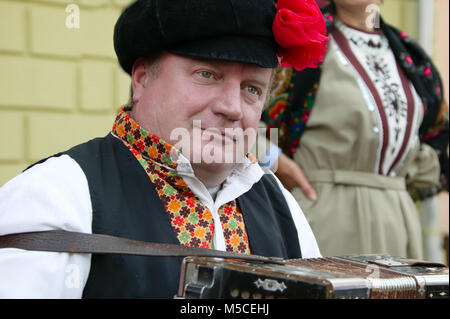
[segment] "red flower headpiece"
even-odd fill
[[[325,54],[327,50],[327,42],[331,39],[326,36],[327,32],[324,18],[318,6],[314,0],[278,0],[277,5],[277,13],[272,27],[275,39],[280,47],[278,54],[280,58],[280,62],[283,67],[292,67],[298,71],[308,68],[315,68],[323,62]]]

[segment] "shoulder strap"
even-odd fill
[[[153,243],[134,240],[114,236],[99,234],[92,234],[66,231],[62,230],[51,230],[53,231],[32,232],[12,234],[0,236],[0,248],[14,248],[37,251],[77,253],[108,254],[118,254],[148,256],[171,257],[196,256],[239,259],[248,261],[284,264],[284,259],[273,257],[266,257],[255,255],[249,255],[202,248],[181,246],[183,245]]]

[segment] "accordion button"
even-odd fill
[[[246,291],[242,291],[241,293],[241,297],[244,299],[248,299],[250,296],[250,292]]]
[[[239,296],[239,290],[235,288],[233,289],[231,289],[230,294],[231,297],[236,298]]]

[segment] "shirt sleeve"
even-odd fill
[[[259,164],[263,167],[267,167],[271,169],[272,169],[280,156],[282,152],[281,148],[273,144],[272,143],[269,149],[263,157],[259,160]]]
[[[297,230],[300,247],[301,248],[302,258],[320,258],[322,257],[316,240],[312,230],[303,212],[295,199],[289,191],[284,187],[279,179],[273,174],[284,196],[292,215],[293,220]]]
[[[54,157],[34,166],[12,179],[0,188],[0,235],[25,232],[52,230],[62,230],[92,233],[92,209],[88,185],[86,177],[78,164],[66,154],[59,157]],[[0,298],[81,298],[89,273],[91,258],[91,254],[76,254],[29,251],[8,248],[0,250]]]
[[[282,151],[278,146],[278,134],[271,134],[269,140],[266,136],[267,125],[262,121],[259,122],[258,132],[255,143],[250,152],[252,154],[257,158],[261,167],[265,167],[271,169],[273,172],[273,166],[277,161]]]

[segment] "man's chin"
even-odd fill
[[[232,170],[236,165],[240,165],[237,163],[230,163],[210,162],[200,162],[198,163],[193,163],[191,164],[193,168],[194,169],[199,168],[212,172],[212,173],[217,172]]]
[[[244,162],[246,154],[244,146],[240,146],[238,150],[237,143],[231,142],[224,145],[219,145],[210,143],[206,145],[202,145],[202,148],[191,149],[191,152],[187,153],[184,150],[183,153],[189,159],[192,164],[200,164],[205,166],[218,167],[224,166],[225,167],[233,166],[240,163]]]
[[[201,155],[197,154],[199,156],[192,156],[190,160],[192,165],[196,165],[198,167],[208,168],[208,170],[224,170],[232,168],[244,162],[245,162],[245,154],[241,154],[225,153],[221,151],[211,151],[204,149]]]

